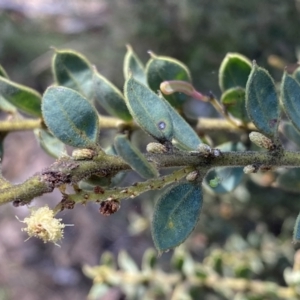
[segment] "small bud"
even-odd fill
[[[50,208],[46,206],[38,209],[31,208],[31,215],[20,222],[27,224],[27,227],[21,230],[28,233],[29,237],[28,239],[32,237],[36,237],[42,239],[44,243],[48,242],[52,242],[58,245],[57,242],[63,238],[63,229],[67,226],[74,226],[72,225],[60,223],[62,219],[58,219],[54,218],[54,211],[49,209]]]
[[[218,149],[213,149],[212,152],[214,157],[219,157],[221,155],[221,151]]]
[[[192,182],[196,180],[199,174],[198,171],[194,170],[196,171],[193,171],[188,174],[187,173],[186,180]]]
[[[95,155],[96,154],[94,150],[90,149],[77,149],[72,152],[72,157],[76,160],[87,160],[92,159]]]
[[[248,165],[244,167],[243,172],[246,174],[256,173],[257,171],[257,167],[253,165]]]
[[[185,81],[174,80],[172,81],[165,81],[160,84],[160,90],[161,90],[163,94],[168,95],[172,94],[176,92],[181,92],[187,95],[192,96],[194,92],[194,88],[190,83]]]
[[[163,145],[159,143],[152,142],[148,144],[146,148],[147,152],[151,153],[155,153],[159,154],[168,152],[167,151],[167,148]]]
[[[260,147],[263,148],[270,150],[272,150],[274,147],[274,143],[268,138],[262,134],[258,132],[251,132],[249,135],[250,140],[255,144]]]
[[[197,150],[201,153],[205,155],[205,156],[211,154],[212,149],[206,144],[202,143],[198,145]]]

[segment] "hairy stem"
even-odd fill
[[[90,192],[82,191],[76,194],[68,195],[68,200],[76,202],[81,202],[94,201],[98,202],[106,200],[118,200],[126,198],[133,198],[147,191],[152,190],[160,189],[172,183],[180,180],[195,169],[194,167],[187,167],[176,171],[171,174],[161,177],[148,180],[143,182],[139,182],[132,185],[126,188],[122,187],[111,189],[103,190],[97,193],[95,192]]]
[[[120,171],[132,169],[120,158],[101,152],[91,160],[85,160],[77,161],[70,157],[63,157],[57,161],[45,170],[28,179],[24,183],[0,189],[0,204],[16,201],[24,204],[29,203],[32,199],[45,193],[51,192],[57,187],[67,184],[76,184],[81,180],[92,175],[97,175],[101,177],[113,176]],[[207,157],[198,152],[177,152],[173,154],[146,154],[148,160],[153,161],[159,169],[169,167],[190,167],[203,169],[207,170],[211,168],[223,166],[239,167],[249,165],[282,167],[280,166],[293,167],[300,167],[300,152],[283,151],[278,154],[267,151],[256,152],[252,151],[246,151],[244,152],[225,152],[216,157]]]

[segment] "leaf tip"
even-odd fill
[[[98,72],[96,65],[92,65],[92,70],[94,74],[97,72]]]
[[[55,52],[58,52],[58,49],[54,46],[50,46],[49,48]]]
[[[128,52],[130,51],[131,53],[133,50],[133,49],[131,45],[130,44],[126,44],[125,46]]]
[[[157,58],[157,56],[153,51],[149,50],[147,52],[150,56],[150,57],[154,59],[155,58]]]

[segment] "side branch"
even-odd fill
[[[107,155],[102,152],[92,160],[87,161],[83,160],[77,161],[70,157],[64,157],[58,160],[46,169],[30,178],[23,183],[6,188],[0,190],[0,204],[3,204],[14,201],[15,205],[21,204],[24,205],[30,202],[33,198],[43,195],[41,194],[52,192],[57,187],[67,184],[76,184],[81,180],[89,177],[92,175],[97,175],[101,177],[112,176],[122,170],[127,170],[131,169],[129,165],[124,162],[121,158],[114,156]]]

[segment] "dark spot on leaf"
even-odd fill
[[[276,119],[271,119],[269,122],[270,127],[272,127],[276,126],[278,120]]]
[[[158,126],[160,130],[164,130],[166,127],[166,123],[162,121],[158,123]]]

